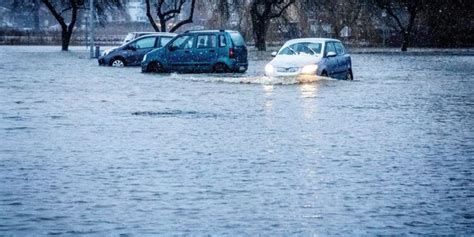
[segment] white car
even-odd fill
[[[340,79],[353,80],[352,65],[351,58],[340,41],[335,39],[315,38],[303,38],[299,39],[294,39],[286,42],[278,52],[273,52],[274,59],[265,66],[265,75],[270,77],[289,76],[313,76],[332,77]]]

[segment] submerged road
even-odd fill
[[[200,235],[354,235],[447,234],[474,235],[474,56],[436,55],[371,54],[353,55],[355,81],[322,80],[309,83],[299,83],[293,79],[273,80],[262,76],[266,59],[252,58],[249,71],[244,75],[142,74],[139,68],[117,68],[100,67],[84,53],[58,52],[57,47],[1,47],[0,52],[0,236],[85,235],[109,235],[134,236],[183,234]]]

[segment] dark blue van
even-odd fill
[[[219,73],[228,72],[237,72],[242,73],[246,71],[248,67],[247,52],[245,41],[240,33],[236,31],[220,30],[201,30],[197,31],[188,31],[177,36],[163,47],[152,51],[145,55],[141,64],[142,72],[215,72]]]

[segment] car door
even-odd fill
[[[217,36],[214,34],[198,34],[196,42],[196,47],[191,53],[194,60],[194,65],[193,69],[196,71],[208,71],[212,69],[213,65],[217,62],[218,54],[217,49],[216,51],[217,45]]]
[[[345,50],[341,42],[336,42],[334,43],[337,55],[338,65],[337,69],[338,68],[337,73],[343,78],[348,70],[349,70],[350,65],[349,56],[347,55],[346,54]]]
[[[192,33],[191,35],[185,35],[179,36],[172,41],[168,46],[167,50],[166,65],[168,69],[175,71],[190,71],[194,64],[194,60],[191,53],[195,44],[195,37]]]
[[[157,47],[157,36],[149,36],[151,37],[147,37],[137,40],[135,43],[135,49],[133,53],[133,56],[132,65],[139,65],[143,58],[145,54]]]
[[[329,76],[333,76],[337,75],[338,67],[338,62],[337,55],[335,47],[333,42],[326,42],[325,51],[325,55],[324,53],[326,64],[326,68],[328,75]],[[334,52],[336,55],[337,56],[329,57],[328,54],[329,52]]]

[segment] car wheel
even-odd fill
[[[322,77],[328,77],[328,73],[325,71],[324,70],[321,74]]]
[[[113,67],[124,67],[125,65],[124,61],[123,60],[119,58],[116,58],[112,60],[111,65]]]
[[[353,80],[353,74],[351,70],[348,70],[346,74],[346,75],[345,79],[348,80]]]
[[[226,65],[222,63],[220,63],[216,64],[213,68],[213,71],[217,73],[224,73],[228,71],[228,69]]]
[[[162,67],[161,63],[157,62],[151,62],[148,66],[148,72],[159,73],[159,72],[163,72],[164,71],[163,69],[163,65]]]

